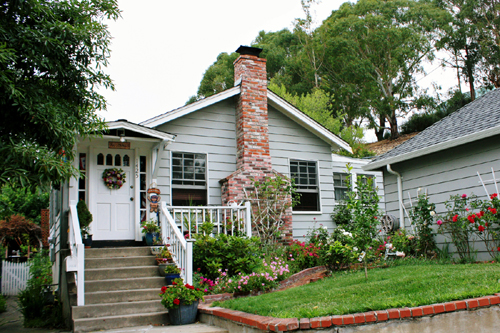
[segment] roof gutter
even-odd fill
[[[386,167],[388,172],[396,176],[397,178],[398,198],[399,208],[399,212],[400,228],[405,228],[404,212],[403,207],[403,203],[402,182],[402,178],[400,174],[392,169],[390,164],[387,164]]]

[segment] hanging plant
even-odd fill
[[[126,173],[120,168],[121,169],[115,168],[111,168],[109,169],[105,169],[103,172],[102,177],[105,185],[110,189],[117,189],[121,188],[126,181],[125,179],[126,177]]]

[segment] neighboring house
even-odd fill
[[[396,216],[400,219],[402,226],[409,227],[409,221],[404,211],[410,207],[410,198],[415,201],[417,190],[420,188],[428,194],[431,202],[436,203],[436,210],[438,214],[445,212],[444,204],[452,195],[473,193],[482,199],[486,199],[486,193],[477,174],[478,172],[484,180],[490,180],[486,187],[490,194],[496,192],[492,179],[492,168],[498,174],[500,167],[500,89],[491,91],[431,126],[417,135],[388,152],[376,158],[362,169],[368,171],[383,171],[386,212]]]

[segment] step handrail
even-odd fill
[[[185,239],[175,222],[170,213],[165,202],[161,202],[160,218],[162,238],[166,243],[170,244],[170,249],[173,255],[173,260],[181,270],[181,275],[185,282],[192,285],[193,277],[193,262],[192,249],[194,240],[190,239]]]
[[[66,272],[75,272],[75,281],[77,289],[77,306],[81,306],[85,305],[84,288],[84,258],[85,254],[80,231],[80,225],[78,217],[76,201],[71,201],[69,207],[69,214],[68,218],[69,226],[69,240],[70,256],[66,258]]]

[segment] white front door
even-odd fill
[[[93,190],[89,198],[92,203],[93,209],[93,220],[92,231],[94,240],[130,240],[135,239],[135,234],[134,219],[135,215],[134,180],[134,150],[108,149],[104,149],[100,150],[96,149],[93,155],[93,165],[95,173]],[[122,169],[126,175],[125,182],[121,188],[117,188],[111,189],[106,186],[103,179],[103,174],[104,170],[113,168]]]

